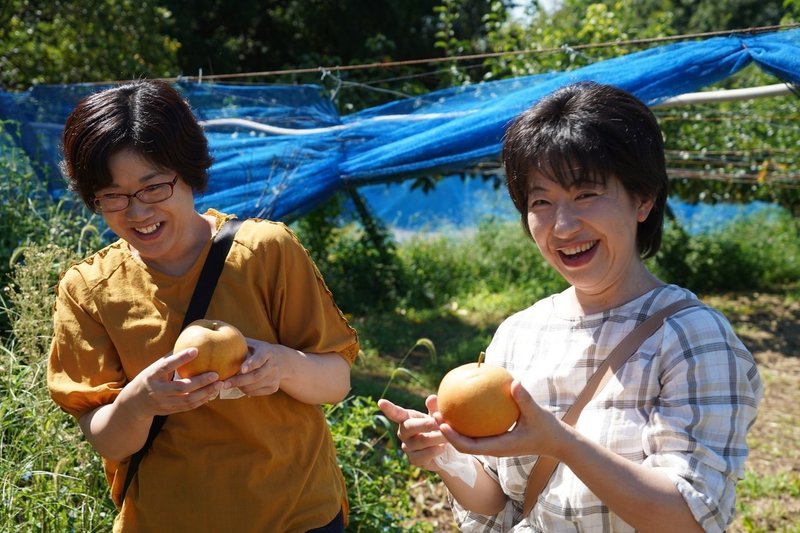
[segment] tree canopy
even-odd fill
[[[0,4],[0,87],[7,90],[23,90],[37,84],[71,83],[128,79],[143,77],[165,77],[174,74],[178,66],[177,52],[182,44],[168,35],[167,31],[175,22],[169,10],[156,0],[142,0],[135,2],[124,0],[93,0],[81,1],[59,0],[44,1],[32,0],[7,0]]]

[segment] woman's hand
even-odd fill
[[[154,416],[172,414],[191,410],[203,405],[217,396],[222,387],[216,373],[206,373],[190,378],[172,379],[176,369],[197,356],[196,348],[190,348],[160,358],[142,371],[126,385],[112,403],[103,405],[82,415],[79,419],[79,424],[87,439],[103,457],[117,461],[123,460],[137,451],[144,445]]]
[[[173,354],[169,354],[156,361],[142,371],[124,387],[116,401],[134,418],[150,420],[154,415],[167,415],[191,410],[207,403],[217,396],[223,385],[215,372],[208,372],[189,378],[174,378],[176,369],[197,356],[197,348],[189,348]]]
[[[239,373],[223,382],[223,388],[228,389],[236,387],[248,396],[260,396],[273,394],[279,390],[281,384],[283,351],[286,347],[261,341],[255,339],[247,338],[249,353],[242,365]]]
[[[461,477],[448,472],[436,464],[436,458],[444,452],[447,445],[447,441],[441,431],[439,424],[432,414],[438,412],[438,397],[432,394],[426,400],[427,415],[418,411],[400,407],[385,399],[378,400],[378,406],[389,419],[398,424],[398,436],[402,443],[402,449],[408,457],[410,463],[422,468],[438,473],[447,486],[452,495],[466,508],[481,514],[492,515],[500,512],[505,507],[506,497],[498,483],[488,475],[475,458],[470,456],[468,460],[473,462],[475,468],[476,476],[472,483],[465,482]]]
[[[402,408],[385,399],[378,400],[378,406],[389,419],[398,425],[397,435],[402,443],[402,449],[408,457],[410,463],[425,469],[436,472],[442,469],[435,463],[435,458],[443,453],[447,441],[439,430],[439,424],[431,414],[438,410],[438,403],[436,395],[431,395],[426,400],[428,415],[415,410]]]
[[[223,388],[228,389],[236,387],[248,396],[256,396],[271,395],[280,390],[299,401],[310,404],[336,403],[342,400],[350,389],[350,363],[336,352],[318,353],[303,352],[283,345],[247,338],[249,354],[243,363],[239,373],[223,382]]]
[[[512,430],[493,437],[471,438],[458,433],[443,420],[441,413],[434,413],[442,434],[456,449],[464,453],[502,457],[530,455],[555,455],[561,447],[560,443],[567,438],[568,428],[552,414],[538,405],[519,381],[513,380],[511,387],[512,396],[520,408],[520,415]]]

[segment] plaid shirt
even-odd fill
[[[747,455],[746,433],[754,421],[763,388],[753,357],[733,332],[727,320],[717,311],[703,305],[681,310],[666,320],[665,325],[650,337],[585,408],[576,426],[579,432],[629,460],[663,470],[675,484],[697,520],[707,531],[723,531],[733,518],[736,481],[743,477],[743,464]],[[552,296],[504,320],[487,350],[486,361],[506,368],[521,382],[539,404],[561,418],[595,370],[624,336],[650,315],[674,301],[695,295],[672,284],[656,289],[616,309],[586,316],[561,316],[555,311]],[[452,500],[454,517],[462,531],[507,532],[605,532],[634,531],[597,498],[566,466],[560,464],[528,517],[521,517],[526,482],[536,456],[498,458],[479,457],[488,473],[497,480],[509,498],[505,510],[492,517],[468,512]]]

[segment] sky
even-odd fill
[[[517,17],[522,18],[524,17],[526,7],[532,3],[528,0],[517,0],[515,7],[512,10],[512,14]],[[562,0],[540,0],[540,5],[542,9],[549,13],[553,11]]]

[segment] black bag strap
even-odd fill
[[[189,323],[204,317],[217,283],[219,276],[222,272],[227,255],[232,245],[234,237],[242,222],[241,220],[232,219],[225,222],[218,231],[215,236],[199,277],[181,327],[181,332]],[[155,438],[166,421],[167,415],[156,415],[153,419],[146,441],[141,449],[131,456],[123,487],[120,501],[124,501],[125,495],[143,458],[149,450]]]

